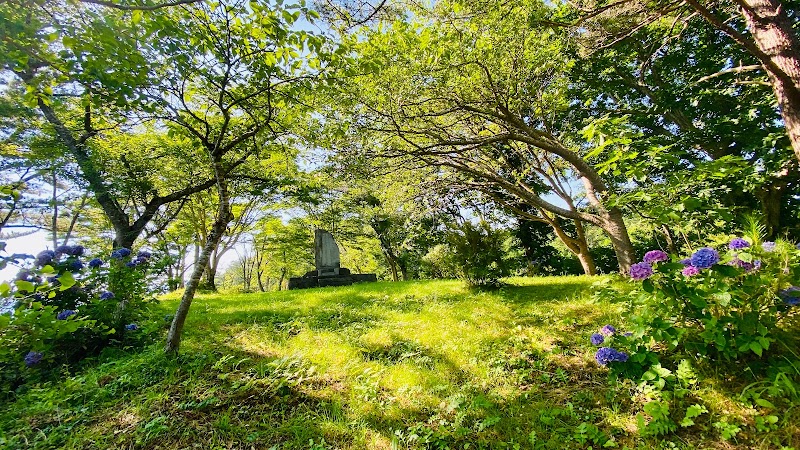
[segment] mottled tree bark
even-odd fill
[[[779,105],[786,129],[796,156],[800,162],[800,42],[782,2],[777,0],[738,0],[742,13],[746,20],[748,28],[760,53],[755,55],[761,60],[769,77]]]
[[[726,34],[743,47],[762,64],[769,77],[784,123],[786,131],[797,159],[800,161],[800,41],[782,2],[778,0],[734,0],[746,22],[750,37],[744,35],[713,13],[698,0],[685,0],[687,4],[697,11],[701,16],[718,29]]]

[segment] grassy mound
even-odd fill
[[[610,384],[605,370],[596,364],[587,337],[606,322],[621,328],[622,305],[594,299],[587,294],[597,278],[577,277],[512,279],[507,287],[494,291],[472,291],[455,281],[384,282],[344,287],[262,294],[200,296],[192,306],[180,358],[164,357],[160,343],[143,351],[104,356],[79,373],[66,375],[61,381],[31,386],[0,411],[0,445],[9,448],[200,448],[273,449],[450,448],[645,448],[772,448],[772,443],[800,446],[797,411],[783,413],[780,422],[759,430],[753,423],[754,413],[736,402],[742,385],[715,378],[709,371],[692,394],[709,406],[710,412],[668,438],[642,438],[637,433],[637,416],[642,410],[627,386]],[[741,430],[725,441],[712,422],[723,418]],[[162,302],[165,314],[174,310],[177,300],[169,297]]]

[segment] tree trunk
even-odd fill
[[[596,275],[596,267],[587,242],[585,234],[585,230],[582,222],[578,220],[574,220],[577,232],[577,237],[574,241],[577,247],[577,251],[576,254],[585,274],[588,275]]]
[[[785,3],[778,0],[738,0],[741,11],[746,20],[747,26],[760,53],[754,56],[760,59],[769,77],[779,105],[786,130],[798,161],[800,161],[800,43],[785,8]]]
[[[392,280],[396,282],[400,280],[399,279],[396,261],[394,259],[390,254],[384,251],[384,254],[387,260],[392,276]]]
[[[256,276],[258,286],[260,292],[265,292],[265,289],[264,284],[262,278],[263,275],[263,271],[259,270],[257,270],[257,278]]]
[[[635,253],[621,212],[618,208],[614,208],[603,214],[604,224],[602,228],[605,233],[611,240],[618,262],[620,272],[624,277],[629,274],[631,266],[635,260]]]
[[[205,281],[203,284],[204,289],[212,291],[218,291],[215,283],[216,273],[216,265],[209,262],[206,267],[205,274]]]
[[[207,241],[195,263],[193,271],[185,290],[168,333],[165,352],[177,354],[180,345],[183,328],[193,299],[212,252],[214,251],[223,235],[228,224],[232,218],[228,188],[220,157],[214,157],[213,162],[214,175],[217,182],[217,189],[219,197],[219,202],[217,214]]]
[[[59,211],[58,210],[57,187],[57,174],[54,168],[52,174],[52,181],[53,185],[52,200],[53,213],[52,220],[52,242],[54,251],[58,246],[58,238],[57,233],[58,215]]]
[[[278,283],[278,289],[276,290],[280,291],[282,290],[283,284],[287,271],[286,267],[283,267],[281,270],[281,274]]]
[[[408,266],[404,263],[399,263],[398,261],[398,268],[399,266],[401,276],[403,281],[408,281],[409,279],[407,267]]]

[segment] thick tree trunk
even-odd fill
[[[797,158],[800,162],[800,41],[785,9],[785,3],[778,0],[738,0],[741,10],[754,41],[761,53],[756,55],[761,61],[769,77],[779,105],[786,130]]]
[[[214,251],[223,235],[228,224],[232,219],[232,214],[230,210],[230,201],[227,183],[220,158],[216,157],[213,162],[214,175],[217,182],[217,189],[219,197],[218,211],[210,233],[203,249],[195,263],[194,268],[179,305],[167,336],[167,341],[165,349],[166,353],[178,353],[183,329],[193,299],[212,252]]]
[[[577,237],[574,241],[577,247],[577,251],[576,254],[585,274],[588,275],[596,275],[596,268],[595,263],[591,255],[587,240],[586,239],[584,227],[582,221],[575,220],[577,233]]]
[[[635,262],[635,254],[621,211],[615,208],[605,213],[603,220],[604,224],[602,228],[605,233],[611,240],[618,262],[620,272],[624,277],[629,274],[631,265]]]

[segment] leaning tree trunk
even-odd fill
[[[212,253],[220,242],[228,224],[232,219],[232,214],[230,208],[230,201],[227,182],[220,157],[215,157],[213,161],[214,176],[217,182],[217,189],[219,197],[219,206],[211,232],[194,266],[191,278],[188,282],[167,336],[167,341],[165,351],[169,353],[178,353],[183,329],[192,301]]]
[[[605,233],[610,239],[618,261],[619,269],[621,274],[625,275],[629,274],[631,265],[635,262],[635,253],[621,212],[618,208],[613,208],[603,214],[603,223],[602,228]]]
[[[584,227],[582,222],[578,220],[574,220],[578,237],[575,241],[577,248],[576,254],[581,265],[586,275],[596,275],[596,268],[594,260],[590,253],[590,250],[586,239]]]

